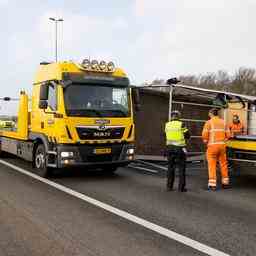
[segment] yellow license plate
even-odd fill
[[[94,150],[94,153],[97,154],[110,154],[111,152],[111,148],[98,148]]]

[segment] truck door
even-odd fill
[[[58,107],[57,100],[57,85],[52,83],[49,83],[48,102],[48,108],[46,112],[45,119],[45,130],[47,131],[48,137],[50,141],[55,141],[56,137],[55,127],[56,127],[54,115],[56,112]]]

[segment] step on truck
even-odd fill
[[[138,91],[130,86],[129,79],[123,70],[114,66],[113,62],[107,63],[103,61],[99,62],[95,60],[91,61],[86,59],[81,64],[73,62],[41,63],[35,77],[31,98],[22,90],[20,94],[18,117],[16,130],[12,131],[0,130],[0,156],[6,152],[31,162],[36,173],[41,176],[47,177],[53,169],[60,169],[66,167],[82,167],[86,169],[99,168],[109,172],[114,172],[118,167],[128,165],[134,158],[135,149],[134,144],[135,136],[134,109],[138,109]]]

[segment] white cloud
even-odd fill
[[[117,55],[117,46],[113,43],[115,36],[117,39],[120,32],[128,28],[125,18],[117,17],[111,19],[107,19],[103,17],[80,15],[69,12],[62,12],[61,16],[65,21],[58,25],[59,51],[59,55],[62,60],[78,60],[87,57],[111,60],[118,60]],[[54,56],[54,48],[55,28],[53,24],[51,25],[48,18],[55,15],[51,12],[48,12],[40,17],[39,27],[41,42],[48,51],[53,53],[47,56]]]
[[[0,6],[2,6],[7,5],[8,1],[9,0],[0,0]]]
[[[148,15],[156,15],[156,16],[152,18],[157,18],[159,14],[165,13],[169,11],[170,13],[172,8],[172,7],[176,5],[177,3],[177,1],[163,0],[158,1],[152,0],[135,0],[135,14],[140,17],[144,17]]]
[[[111,6],[114,2],[109,1],[109,14],[105,10],[87,11],[91,8],[84,9],[79,2],[76,11],[62,2],[62,10],[56,12],[54,7],[49,4],[42,4],[42,9],[34,5],[21,9],[13,5],[12,1],[0,0],[0,5],[7,9],[0,18],[1,24],[8,23],[2,33],[1,54],[7,61],[1,69],[5,75],[1,80],[2,84],[13,84],[8,88],[8,94],[15,95],[22,88],[30,89],[34,73],[40,61],[54,61],[54,25],[49,21],[49,17],[55,16],[64,18],[64,22],[59,26],[59,57],[63,60],[78,60],[88,57],[101,59],[112,60],[126,70],[134,83],[140,83],[146,80],[176,75],[216,71],[222,69],[233,72],[240,66],[256,67],[255,53],[256,37],[254,30],[254,25],[256,21],[256,0],[135,0],[129,5],[124,1],[124,8],[115,12]],[[94,6],[95,4],[91,2],[90,7]]]
[[[213,1],[203,0],[179,0],[174,1],[162,0],[155,1],[151,0],[135,0],[134,12],[139,22],[144,24],[144,30],[141,35],[137,38],[135,46],[141,54],[141,59],[149,61],[144,61],[144,67],[151,79],[155,76],[167,76],[171,73],[179,74],[209,72],[219,69],[226,69],[232,72],[240,66],[255,66],[256,62],[254,55],[256,40],[256,36],[254,33],[254,25],[256,21],[255,13],[256,9],[256,1],[230,0],[217,0]]]
[[[134,5],[134,16],[117,16],[109,17],[78,14],[64,9],[56,16],[64,18],[64,22],[59,25],[59,58],[67,60],[79,60],[86,57],[111,60],[127,69],[133,81],[138,83],[158,77],[167,77],[173,74],[177,75],[191,73],[211,72],[220,69],[233,71],[240,66],[252,66],[256,64],[252,53],[256,42],[256,38],[253,33],[255,20],[254,15],[256,7],[251,1],[233,0],[217,0],[213,1],[203,0],[192,1],[188,0],[135,0]],[[24,61],[36,64],[41,60],[54,60],[54,25],[49,21],[49,17],[55,16],[57,12],[48,10],[40,16],[34,25],[33,31],[27,31],[20,33],[15,33],[15,43],[14,52],[18,62]]]

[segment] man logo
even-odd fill
[[[110,120],[104,119],[98,119],[100,120],[95,120],[95,124],[104,125],[105,124],[109,124],[110,122]]]
[[[98,130],[103,131],[104,131],[108,128],[104,125],[100,125],[98,128]]]

